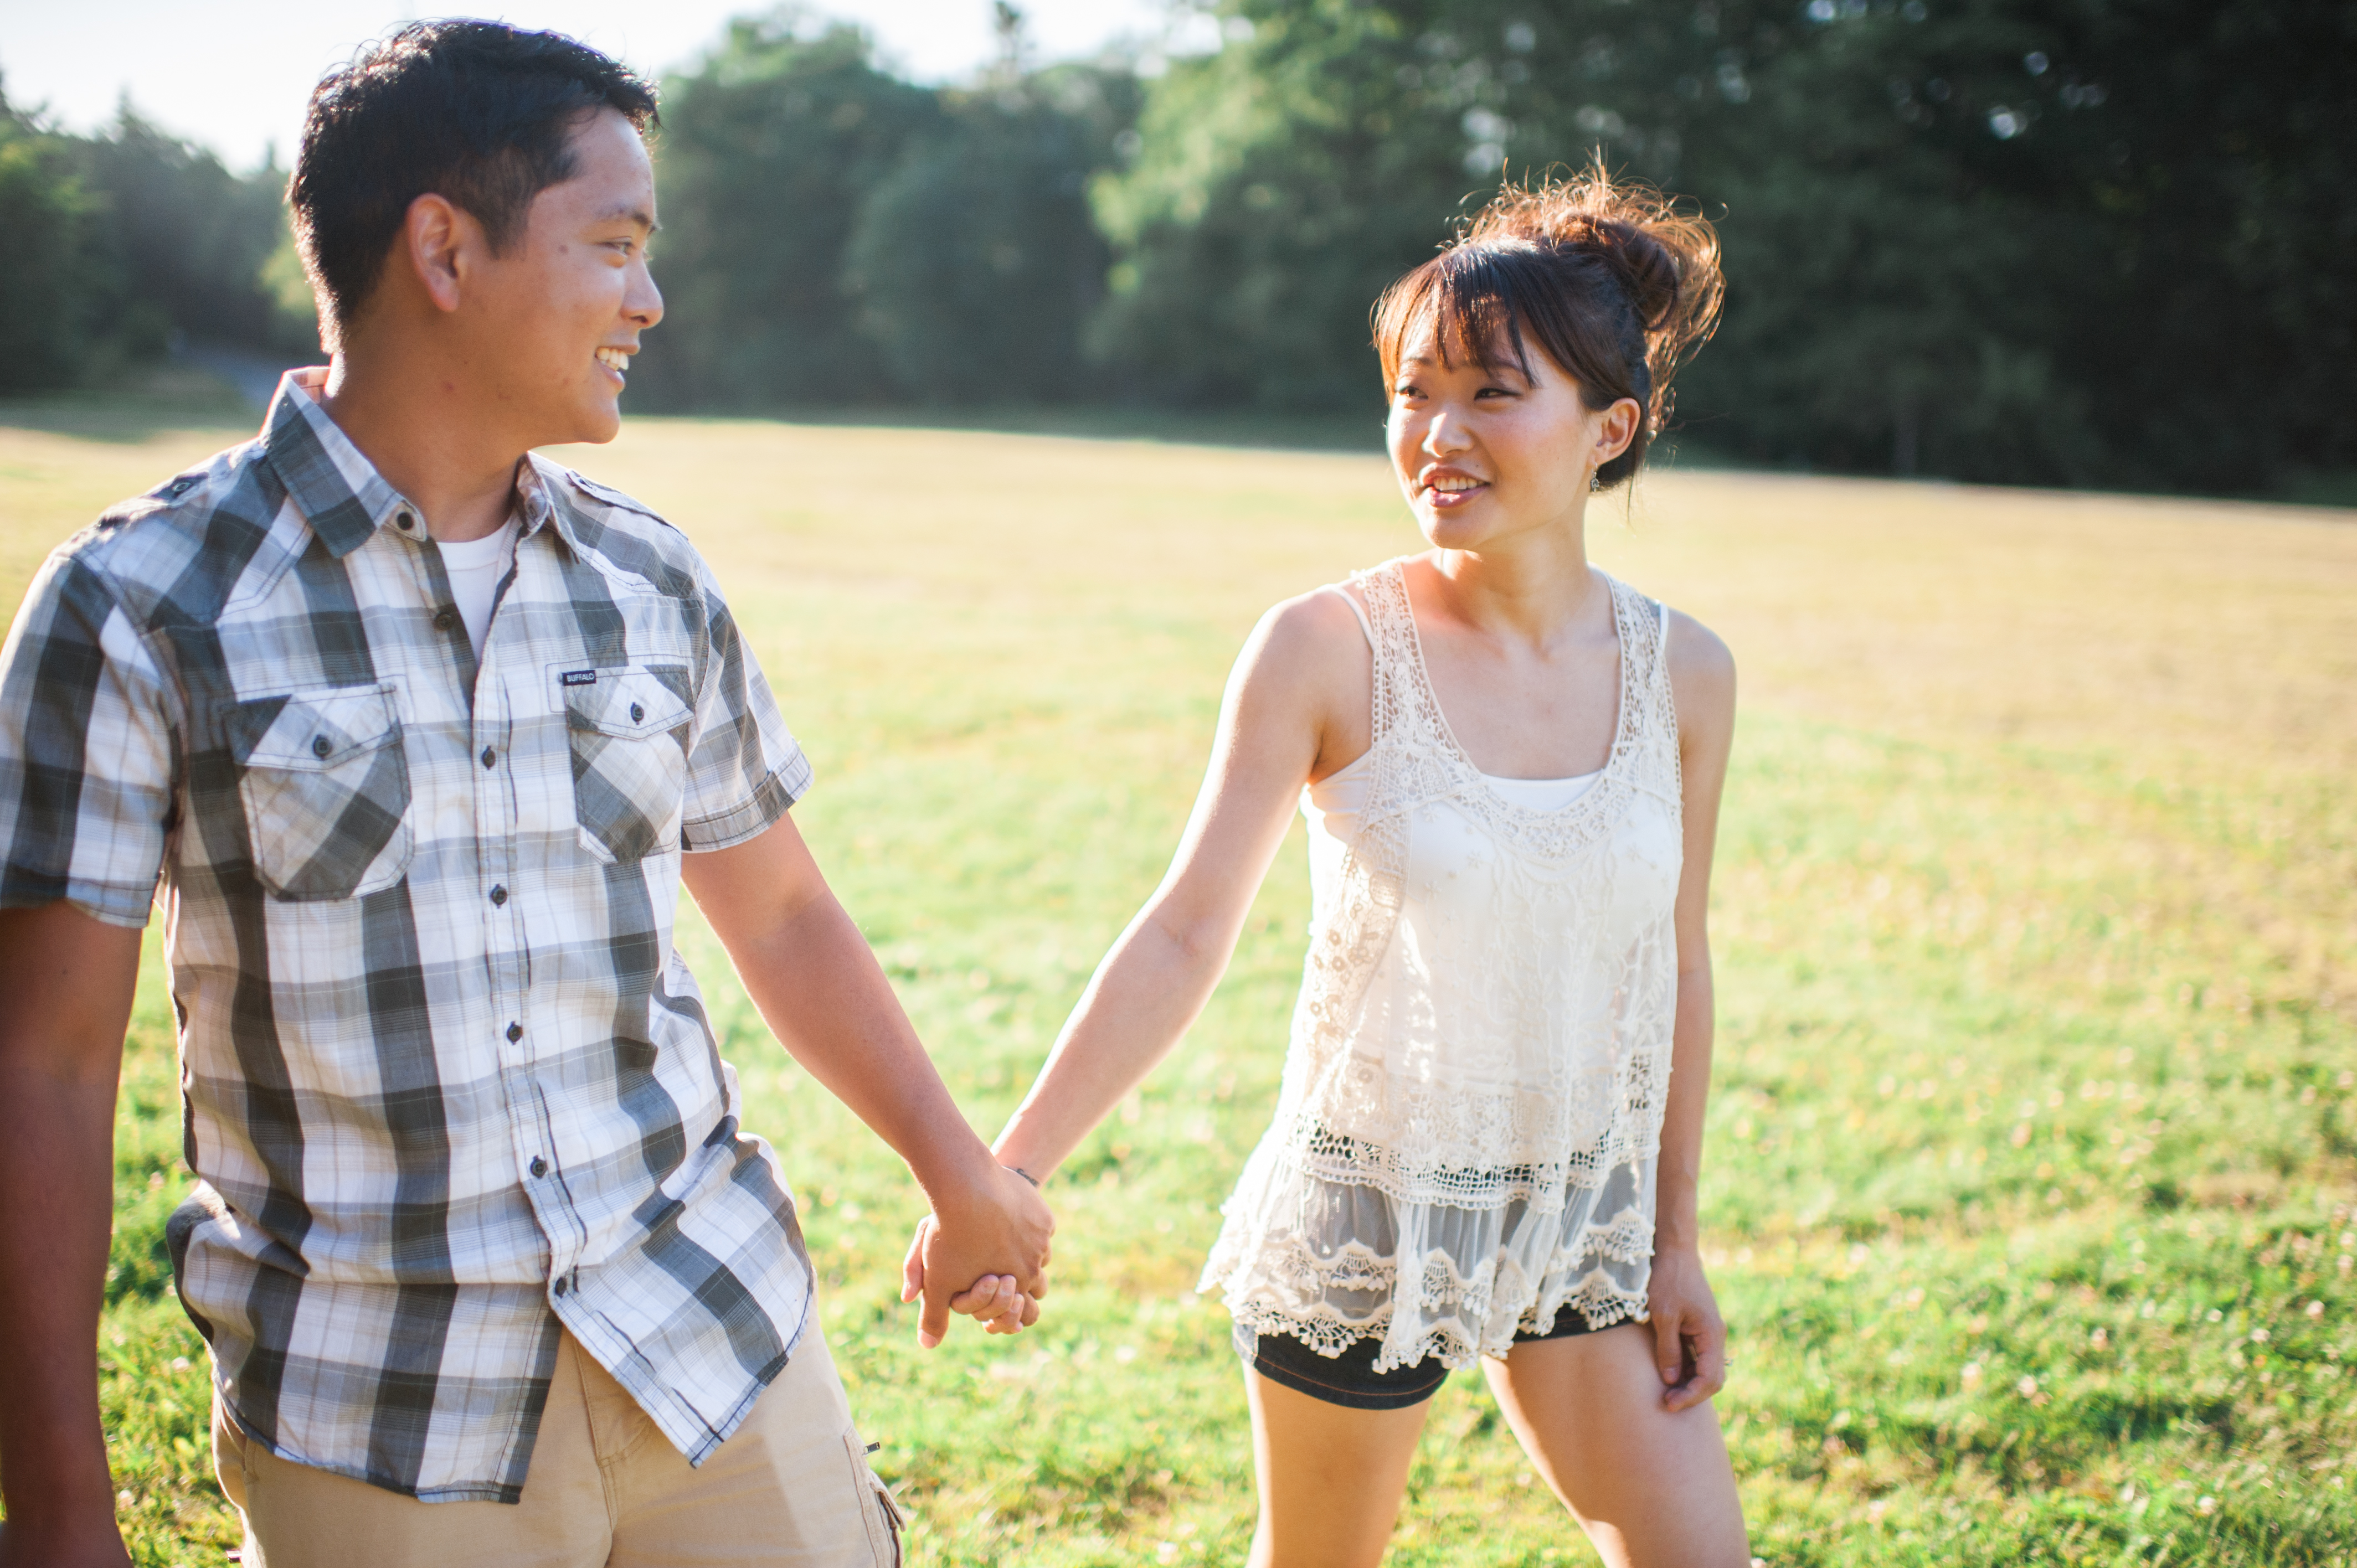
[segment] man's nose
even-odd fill
[[[634,275],[623,304],[623,315],[641,330],[656,326],[665,313],[662,297],[649,271],[642,263],[634,269]]]

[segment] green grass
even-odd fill
[[[1746,672],[1714,912],[1722,1019],[1706,1175],[1706,1245],[1739,1364],[1720,1401],[1760,1556],[1774,1563],[2336,1563],[2357,1550],[2357,529],[2341,514],[1701,473],[1666,475],[1595,541],[1606,564],[1721,629]],[[996,1130],[1105,945],[1157,879],[1196,784],[1227,660],[1265,604],[1415,543],[1379,459],[1018,435],[645,420],[584,466],[670,510],[713,556],[820,776],[798,816],[977,1126]],[[895,1280],[917,1197],[898,1164],[770,1043],[692,910],[682,933],[744,1079],[751,1125],[777,1141],[804,1208],[835,1353],[883,1471],[911,1507],[916,1563],[1066,1565],[1240,1560],[1254,1512],[1242,1391],[1221,1310],[1191,1291],[1222,1199],[1271,1107],[1308,905],[1297,835],[1263,892],[1229,977],[1189,1041],[1051,1185],[1061,1224],[1049,1314],[1032,1334],[919,1351]],[[218,1563],[235,1530],[209,1477],[203,1349],[170,1300],[160,1223],[183,1187],[167,1004],[151,950],[125,1072],[103,1391],[126,1528],[140,1563]],[[1575,1564],[1593,1556],[1527,1470],[1476,1376],[1458,1374],[1436,1402],[1391,1561],[1402,1564]],[[40,551],[97,509],[227,438],[0,428],[0,600],[13,603]]]

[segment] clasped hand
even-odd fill
[[[919,1330],[920,1344],[930,1350],[945,1337],[951,1312],[976,1318],[993,1334],[1013,1334],[1036,1322],[1048,1287],[1047,1268],[1054,1221],[1043,1199],[1025,1177],[1004,1166],[995,1166],[996,1176],[965,1190],[952,1203],[938,1202],[918,1227],[904,1262],[902,1302],[924,1298]]]

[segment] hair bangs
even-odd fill
[[[1396,284],[1378,305],[1376,328],[1378,348],[1387,379],[1396,380],[1401,360],[1428,335],[1434,353],[1445,368],[1469,362],[1490,373],[1511,367],[1526,380],[1532,378],[1525,328],[1524,290],[1509,254],[1489,247],[1462,246],[1434,257]]]

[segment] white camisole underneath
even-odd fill
[[[1379,1371],[1437,1357],[1451,1367],[1507,1351],[1517,1330],[1545,1332],[1566,1306],[1598,1326],[1645,1315],[1658,1145],[1675,999],[1674,901],[1682,854],[1676,724],[1662,653],[1667,613],[1609,576],[1620,654],[1620,713],[1606,768],[1576,779],[1515,780],[1482,774],[1458,746],[1433,693],[1397,562],[1354,577],[1373,655],[1373,735],[1366,755],[1304,792],[1313,886],[1311,940],[1275,1119],[1240,1177],[1201,1285],[1220,1289],[1241,1326],[1292,1336],[1328,1356],[1372,1337]]]

